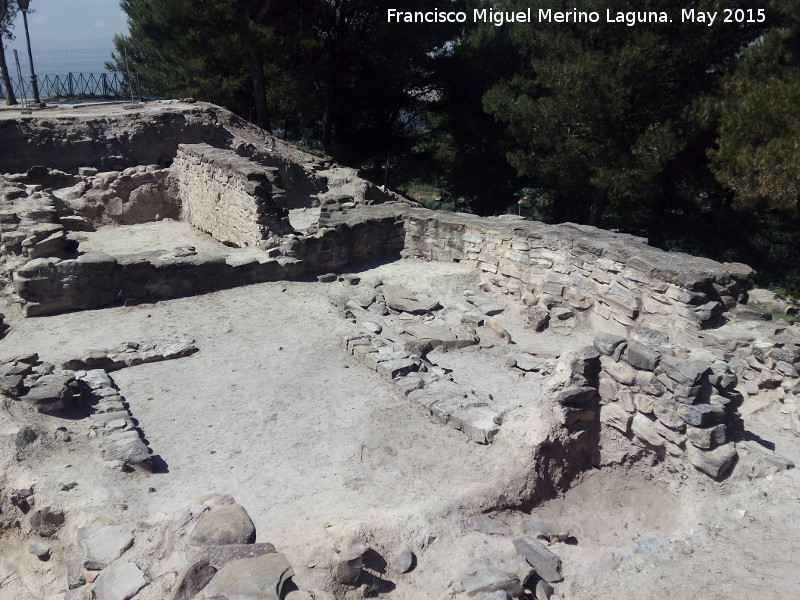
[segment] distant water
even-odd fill
[[[37,75],[65,76],[69,73],[98,73],[107,72],[106,63],[112,61],[112,50],[88,49],[90,50],[65,50],[61,51],[51,50],[34,52],[34,66]],[[18,38],[12,47],[6,49],[6,57],[10,73],[16,78],[17,68],[13,50],[16,49],[19,57],[19,63],[24,77],[28,77],[30,73],[27,51],[24,45],[20,45]]]
[[[45,97],[64,96],[68,85],[68,76],[72,75],[73,89],[76,94],[101,95],[104,88],[111,96],[119,92],[120,86],[119,77],[114,78],[106,64],[113,61],[112,50],[92,49],[88,50],[49,50],[34,52],[33,59],[41,96]],[[26,47],[20,46],[18,38],[12,47],[6,49],[6,60],[15,93],[20,97],[23,93],[28,97],[32,96],[32,89],[30,85],[30,68]],[[103,73],[108,74],[109,85],[105,88],[100,83]],[[19,69],[14,52],[16,48],[19,61]],[[22,82],[19,81],[19,70],[22,74]],[[0,99],[4,95],[0,85]]]

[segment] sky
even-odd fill
[[[30,7],[33,12],[28,17],[32,49],[43,51],[89,49],[113,49],[113,34],[126,32],[127,28],[126,19],[117,0],[31,0]],[[24,30],[20,13],[14,31],[16,39],[6,43],[8,48],[17,49],[21,52],[25,49]]]
[[[118,0],[31,0],[28,21],[35,67],[37,75],[63,75],[67,73],[98,73],[105,70],[105,63],[109,60],[115,33],[127,33],[127,22]],[[22,13],[17,18],[13,31],[15,40],[5,40],[6,54],[12,74],[16,76],[16,63],[13,50],[18,50],[21,70],[27,75],[29,70]]]

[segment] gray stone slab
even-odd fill
[[[92,526],[79,528],[77,532],[77,542],[83,553],[83,566],[87,569],[103,569],[117,559],[134,544],[134,535],[131,529],[125,526]]]
[[[203,591],[206,597],[211,598],[220,597],[229,600],[281,600],[285,585],[294,574],[290,565],[283,554],[271,553],[254,558],[241,559],[230,562],[217,573]]]
[[[561,573],[562,567],[561,559],[557,556],[544,544],[530,536],[521,536],[513,540],[514,547],[521,556],[535,569],[537,574],[543,579],[551,583],[561,581],[562,577]]]
[[[93,596],[96,600],[128,600],[134,596],[149,583],[148,579],[134,562],[120,562],[112,565],[100,573],[94,585]]]

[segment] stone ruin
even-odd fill
[[[446,364],[471,352],[502,352],[509,372],[540,377],[547,433],[530,452],[536,466],[530,499],[567,488],[577,473],[596,464],[597,438],[612,430],[673,471],[724,480],[737,466],[738,448],[746,447],[740,407],[746,398],[773,389],[786,406],[788,428],[800,436],[800,420],[794,399],[799,388],[800,329],[769,320],[766,311],[746,304],[754,273],[749,267],[657,250],[640,238],[575,224],[547,225],[511,216],[488,218],[429,210],[359,179],[355,172],[298,152],[214,107],[166,103],[155,111],[103,117],[5,119],[0,122],[1,259],[5,322],[109,306],[148,303],[267,282],[298,280],[340,281],[353,289],[352,297],[341,306],[341,352],[381,377],[435,423],[457,430],[467,443],[492,444],[525,407],[524,399],[475,390],[463,370]],[[365,595],[375,592],[374,549],[357,537],[343,541],[327,592],[298,589],[289,560],[269,543],[256,544],[251,517],[229,496],[207,496],[153,521],[77,528],[67,563],[64,599],[343,598],[359,587]],[[91,443],[117,471],[153,472],[154,453],[111,372],[141,364],[180,359],[203,349],[187,338],[156,341],[138,340],[52,365],[31,354],[7,357],[1,365],[0,392],[18,415],[58,416],[77,409],[91,424]],[[510,570],[486,562],[470,565],[452,588],[452,598],[550,598],[561,577],[561,561],[539,538],[553,543],[568,537],[552,524],[534,524],[512,542],[522,562]],[[387,283],[361,290],[358,269],[399,258],[460,264],[480,274],[479,287],[465,291],[461,302],[445,303],[402,285]],[[183,223],[208,236],[211,249],[181,243],[170,250],[110,250],[94,237],[104,229],[169,222]],[[49,560],[49,540],[63,526],[64,514],[33,502],[34,489],[17,489],[10,495],[11,513],[21,512],[33,537],[28,552]],[[593,343],[562,352],[534,353],[515,349],[510,313],[521,317],[529,334],[578,328],[593,332]],[[419,559],[407,548],[396,548],[388,568],[399,577]],[[23,427],[17,437],[21,449],[32,434]],[[50,145],[49,130],[59,131],[60,147]],[[169,554],[155,547],[166,538]]]

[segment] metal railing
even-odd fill
[[[138,73],[132,73],[129,78],[127,74],[113,72],[91,73],[70,73],[62,75],[37,75],[37,81],[41,98],[74,98],[85,99],[89,98],[108,99],[130,99],[141,98],[141,89]],[[33,94],[32,84],[29,78],[11,78],[12,89],[19,100],[24,97],[32,98]],[[4,93],[0,85],[0,98],[5,98]]]

